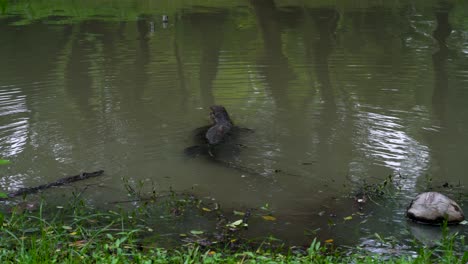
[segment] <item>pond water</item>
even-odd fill
[[[252,220],[251,236],[273,235],[292,243],[310,243],[314,229],[323,238],[346,244],[369,243],[375,233],[410,238],[411,226],[405,219],[405,207],[417,193],[431,188],[450,194],[468,212],[467,184],[468,117],[468,5],[460,1],[445,5],[435,1],[397,1],[363,1],[358,5],[343,1],[332,4],[295,1],[253,1],[170,1],[158,4],[151,1],[105,1],[106,5],[87,1],[73,5],[58,1],[17,2],[4,8],[0,21],[0,158],[10,160],[12,164],[0,168],[0,190],[9,191],[41,184],[84,171],[105,170],[105,176],[74,185],[87,187],[86,198],[98,205],[126,198],[121,178],[126,178],[148,190],[151,182],[160,190],[190,191],[198,196],[216,200],[226,210],[268,207],[276,221]],[[203,158],[187,158],[183,149],[194,144],[192,134],[195,128],[210,124],[209,107],[216,104],[225,106],[236,125],[254,130],[240,136],[241,151],[225,160],[247,170],[226,167]],[[370,202],[364,206],[362,217],[353,196],[364,183],[381,183],[388,175],[398,176],[393,199]],[[168,23],[161,22],[162,15],[169,15]],[[454,188],[442,188],[446,182]],[[353,220],[343,220],[353,214]]]

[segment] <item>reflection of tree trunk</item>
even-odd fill
[[[81,34],[86,34],[88,27],[84,21],[81,25],[76,25],[79,29],[78,37],[73,40],[72,48],[66,69],[66,75],[67,88],[72,98],[77,101],[77,106],[86,113],[90,110],[89,102],[92,92],[92,82],[89,70],[91,67],[91,61],[87,52],[91,50],[95,50],[93,44],[88,41],[83,41],[83,39],[87,39]]]
[[[321,130],[325,130],[322,136],[324,137],[329,134],[334,122],[337,118],[336,113],[337,112],[333,88],[330,81],[329,64],[328,59],[333,50],[333,43],[334,35],[339,17],[338,13],[334,10],[330,9],[316,9],[307,11],[310,17],[314,22],[319,34],[319,39],[314,42],[314,37],[309,34],[305,36],[306,47],[311,47],[306,50],[306,58],[310,64],[314,65],[315,73],[319,83],[319,88],[321,93],[322,101],[324,102],[322,115],[324,124],[320,125]]]
[[[187,102],[188,96],[186,86],[186,82],[183,64],[182,58],[179,50],[179,46],[177,40],[178,39],[174,39],[174,54],[176,61],[177,72],[177,76],[179,81],[179,85],[181,92],[180,94],[182,95],[181,98],[182,102],[181,103],[181,108],[183,108],[183,110],[187,110]]]
[[[201,98],[204,106],[206,107],[214,104],[214,100],[212,88],[218,70],[219,58],[223,37],[223,28],[227,13],[224,11],[216,11],[212,13],[195,13],[188,15],[190,23],[199,33],[201,49],[201,57],[199,77]]]
[[[435,79],[432,100],[433,105],[433,109],[438,118],[442,123],[445,118],[445,112],[446,100],[448,84],[448,76],[446,66],[448,55],[448,48],[446,44],[446,40],[451,32],[451,27],[448,20],[450,7],[436,12],[437,27],[433,34],[434,39],[438,42],[439,50],[433,54],[432,59]]]
[[[260,69],[264,75],[272,96],[277,105],[278,108],[283,109],[283,108],[287,109],[288,105],[287,93],[288,83],[294,76],[289,64],[287,57],[283,53],[282,49],[281,30],[278,21],[279,15],[273,0],[249,0],[254,10],[257,19],[257,23],[262,35],[265,54],[260,65],[262,66]]]
[[[446,44],[446,41],[451,32],[451,27],[449,23],[449,12],[451,8],[449,7],[439,9],[436,13],[437,26],[433,34],[434,39],[437,41],[439,50],[432,55],[434,75],[434,85],[432,97],[432,105],[435,122],[444,129],[439,132],[446,136],[443,138],[451,138],[449,134],[451,130],[445,129],[449,127],[447,121],[447,103],[448,83],[447,62],[449,50]],[[438,168],[438,174],[443,175],[447,175],[449,164],[447,153],[446,142],[440,140],[438,133],[436,138],[436,134],[429,138],[431,149],[431,163],[434,168]],[[438,154],[440,153],[445,153],[442,155]]]
[[[90,105],[90,100],[93,95],[93,83],[99,82],[104,82],[105,77],[109,75],[109,72],[115,73],[118,64],[114,61],[105,65],[100,61],[92,58],[110,58],[116,61],[116,34],[110,30],[106,22],[96,21],[87,21],[76,25],[77,29],[76,37],[72,41],[72,45],[65,72],[66,76],[66,87],[71,98],[75,100],[77,105],[83,114],[90,114],[93,108]],[[91,39],[87,36],[94,36]]]
[[[212,89],[214,81],[216,77],[218,68],[219,53],[221,45],[221,42],[213,41],[206,40],[207,36],[204,35],[202,43],[202,54],[200,66],[199,80],[200,86],[201,96],[204,106],[209,106],[214,104],[214,98]]]
[[[310,43],[306,46],[313,48],[313,52],[308,56],[313,55],[316,75],[320,84],[320,89],[323,101],[325,102],[326,108],[336,113],[336,107],[334,97],[333,87],[331,86],[328,59],[333,50],[333,40],[339,18],[339,14],[335,10],[329,9],[321,9],[319,10],[309,10],[309,14],[314,21],[319,33],[319,40],[314,43]]]
[[[333,51],[334,47],[334,36],[337,26],[339,18],[339,13],[332,9],[308,9],[307,13],[310,19],[314,22],[319,38],[309,33],[305,36],[306,56],[309,65],[312,65],[316,77],[318,82],[322,101],[323,101],[319,124],[318,125],[316,131],[320,140],[317,146],[318,162],[323,165],[323,174],[335,177],[340,174],[337,171],[340,166],[329,166],[332,164],[344,163],[342,159],[344,154],[334,156],[332,152],[337,151],[338,145],[349,147],[352,145],[348,143],[340,144],[336,142],[337,139],[332,140],[333,134],[338,123],[337,109],[335,99],[334,90],[330,79],[329,58]],[[333,160],[333,157],[340,157],[342,160]]]
[[[186,76],[184,68],[183,58],[181,53],[180,50],[179,43],[180,39],[178,38],[179,34],[175,33],[172,35],[173,41],[174,55],[176,63],[177,74],[178,86],[180,90],[180,99],[181,101],[180,110],[183,110],[183,112],[187,112],[187,100],[189,97],[186,85],[187,79],[186,81]],[[182,23],[178,23],[177,19],[176,17],[175,25],[179,24],[180,25]],[[177,29],[181,27],[177,27],[176,26],[176,31],[177,33]]]
[[[149,80],[148,68],[151,60],[151,54],[149,46],[150,36],[149,38],[150,30],[150,23],[152,20],[152,18],[148,16],[140,16],[137,22],[137,28],[138,34],[139,48],[136,52],[135,65],[135,85],[132,90],[134,94],[137,101],[141,99],[144,92],[144,88],[146,87]]]

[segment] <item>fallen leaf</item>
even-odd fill
[[[203,231],[197,230],[191,230],[190,233],[194,235],[200,235],[204,233]]]
[[[344,217],[344,219],[345,221],[352,220],[352,216],[346,216],[348,217]]]
[[[82,247],[86,245],[87,241],[88,240],[80,240],[69,244],[69,246]]]
[[[237,211],[235,210],[233,211],[234,215],[243,216],[246,214],[243,212]]]
[[[335,241],[332,239],[327,239],[329,240],[325,240],[325,243],[332,243]]]
[[[275,217],[267,215],[261,217],[263,218],[263,219],[267,221],[274,221],[277,219]]]
[[[211,212],[211,209],[204,207],[203,206],[202,210],[207,212]]]
[[[227,226],[232,227],[236,227],[242,224],[243,222],[243,220],[241,219],[236,221],[235,221],[231,223],[227,224]]]

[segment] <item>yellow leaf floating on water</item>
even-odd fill
[[[211,212],[211,209],[204,207],[203,206],[202,210],[207,212]]]
[[[327,239],[329,240],[325,240],[325,243],[332,243],[335,241],[332,239]]]
[[[344,217],[344,219],[345,221],[352,220],[352,216],[347,216],[349,217]]]
[[[261,217],[263,218],[263,219],[267,221],[274,221],[277,219],[275,217],[267,215]]]

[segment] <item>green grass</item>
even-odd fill
[[[117,212],[99,212],[95,209],[89,208],[82,202],[70,202],[68,206],[64,208],[60,207],[55,209],[53,214],[46,214],[45,206],[41,205],[33,213],[26,210],[14,210],[10,213],[2,214],[0,232],[0,263],[466,263],[468,259],[468,253],[461,254],[454,249],[454,245],[464,238],[457,235],[450,235],[446,232],[442,241],[434,248],[422,247],[416,256],[381,256],[364,251],[358,248],[348,249],[333,249],[314,240],[309,248],[300,254],[292,251],[269,248],[262,245],[259,249],[248,246],[242,249],[233,250],[219,245],[211,247],[203,247],[195,244],[181,245],[176,248],[166,249],[151,244],[146,246],[140,236],[148,229],[134,214],[129,214],[125,211]]]

